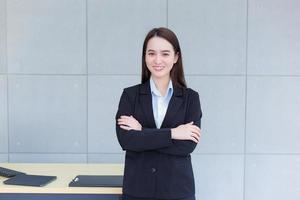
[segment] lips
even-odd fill
[[[153,69],[156,71],[161,71],[165,68],[162,66],[153,66]]]

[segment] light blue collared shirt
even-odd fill
[[[168,106],[170,100],[173,94],[173,87],[172,82],[170,79],[169,84],[165,96],[162,96],[158,89],[157,89],[153,80],[151,76],[150,79],[150,86],[152,98],[152,103],[153,113],[155,121],[156,127],[159,129],[161,126],[165,116]]]

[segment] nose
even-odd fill
[[[156,55],[154,60],[155,62],[155,64],[160,64],[161,63],[161,59],[160,55]]]

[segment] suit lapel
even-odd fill
[[[179,109],[183,102],[183,89],[179,88],[174,88],[174,91],[171,99],[170,100],[165,116],[161,126],[161,128],[168,127],[170,127],[172,124],[172,120],[177,113]]]
[[[140,90],[140,103],[143,111],[146,117],[150,127],[156,127],[154,118],[153,113],[152,103],[152,99],[150,87],[150,84],[149,79],[146,83],[142,84],[141,83]]]

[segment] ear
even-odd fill
[[[174,62],[174,64],[178,61],[179,55],[178,51],[175,55],[174,60],[173,64]]]

